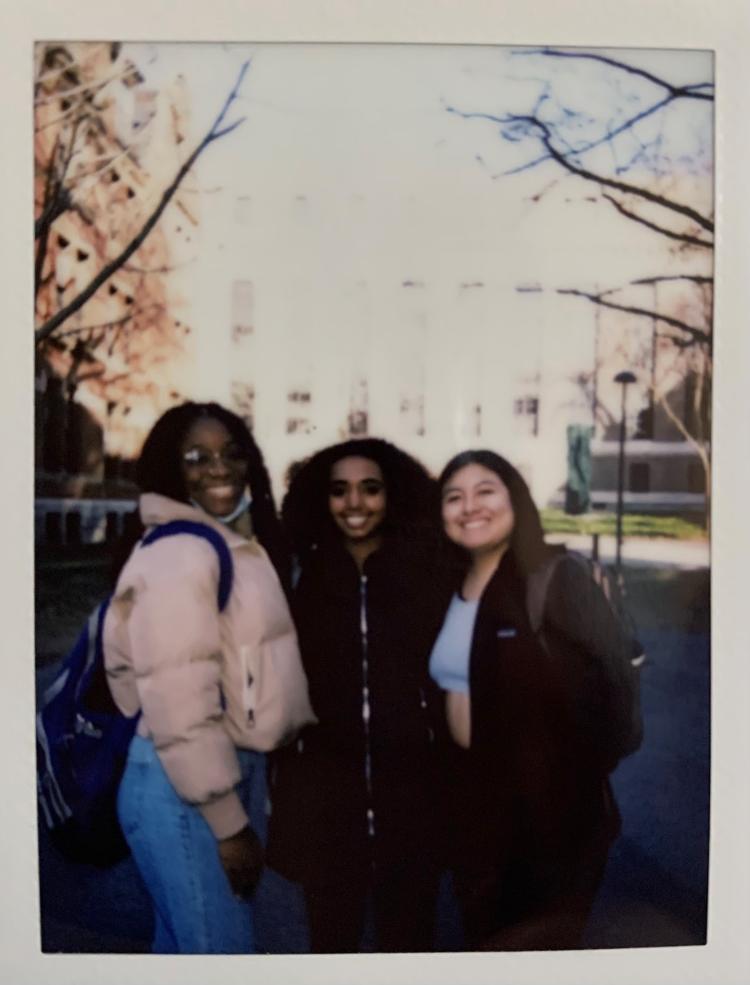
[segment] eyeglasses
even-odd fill
[[[246,456],[239,447],[233,445],[216,452],[211,452],[202,448],[193,448],[183,453],[182,460],[185,465],[201,469],[205,469],[215,462],[222,462],[226,467],[236,469],[246,465]]]

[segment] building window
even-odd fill
[[[311,403],[311,390],[299,387],[287,392],[287,402],[292,405],[286,423],[286,434],[302,433],[309,434],[313,429],[311,420],[309,416],[309,410]]]
[[[424,413],[424,400],[422,395],[419,394],[414,397],[402,396],[399,406],[400,414],[403,425],[407,433],[415,434],[418,436],[424,436],[426,432]]]
[[[235,200],[235,221],[240,225],[246,226],[250,224],[251,216],[251,198],[247,195],[240,195]]]
[[[365,410],[352,410],[348,416],[348,429],[350,437],[359,437],[366,436],[368,432],[368,412]]]
[[[538,397],[531,395],[526,395],[516,398],[513,402],[513,412],[518,424],[535,436],[538,434],[539,407],[539,401]]]
[[[287,396],[290,403],[310,403],[311,398],[311,394],[309,390],[298,389],[290,391]]]
[[[251,281],[241,280],[243,281],[235,281],[232,285],[231,314],[232,324],[231,328],[233,341],[237,342],[242,338],[253,333],[253,285]]]
[[[629,464],[629,491],[637,493],[650,492],[650,467],[648,463],[638,463],[637,462]]]
[[[360,377],[352,383],[350,399],[350,408],[348,416],[348,432],[351,437],[361,437],[367,435],[369,426],[368,403],[368,386],[367,381],[364,377]]]
[[[473,408],[474,435],[478,437],[481,436],[482,428],[482,407],[480,403],[477,403]]]
[[[231,387],[232,403],[234,409],[251,430],[253,426],[254,416],[255,391],[253,386],[239,381],[232,381]]]

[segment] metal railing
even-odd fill
[[[87,499],[42,497],[35,500],[35,544],[64,545],[111,543],[123,535],[126,516],[137,509],[137,501],[127,499]]]

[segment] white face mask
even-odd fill
[[[215,516],[214,518],[225,524],[230,524],[249,508],[252,502],[252,498],[248,488],[246,487],[235,508],[228,514],[221,516]],[[204,509],[193,499],[191,499],[191,504],[198,509]]]

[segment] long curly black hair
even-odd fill
[[[157,493],[181,502],[189,502],[181,464],[180,449],[185,436],[194,423],[201,419],[213,419],[224,425],[234,441],[243,452],[247,465],[247,478],[252,498],[250,511],[254,533],[269,555],[285,588],[289,585],[289,552],[273,500],[270,478],[260,450],[244,421],[233,413],[215,402],[199,403],[188,401],[167,411],[157,420],[146,438],[136,466],[136,481],[142,493]],[[126,536],[130,549],[140,536],[143,528],[133,525]],[[115,569],[122,566],[129,553],[128,544],[124,542],[115,561]]]
[[[441,494],[451,477],[464,467],[473,464],[481,465],[497,475],[508,490],[514,514],[514,525],[510,541],[509,550],[514,556],[519,569],[524,576],[539,566],[555,549],[545,543],[541,519],[527,484],[517,469],[503,457],[490,450],[480,449],[461,452],[452,458],[445,466],[438,479],[438,485]],[[453,555],[456,566],[465,570],[469,562],[467,552],[451,543],[446,547]]]
[[[288,492],[282,504],[282,521],[295,553],[302,560],[313,549],[343,545],[343,535],[333,520],[328,502],[331,471],[334,464],[345,457],[362,457],[377,463],[382,472],[386,490],[386,514],[382,529],[384,540],[400,537],[415,547],[438,543],[440,526],[436,523],[438,496],[436,482],[416,459],[384,439],[370,437],[350,440],[325,448],[293,468]]]

